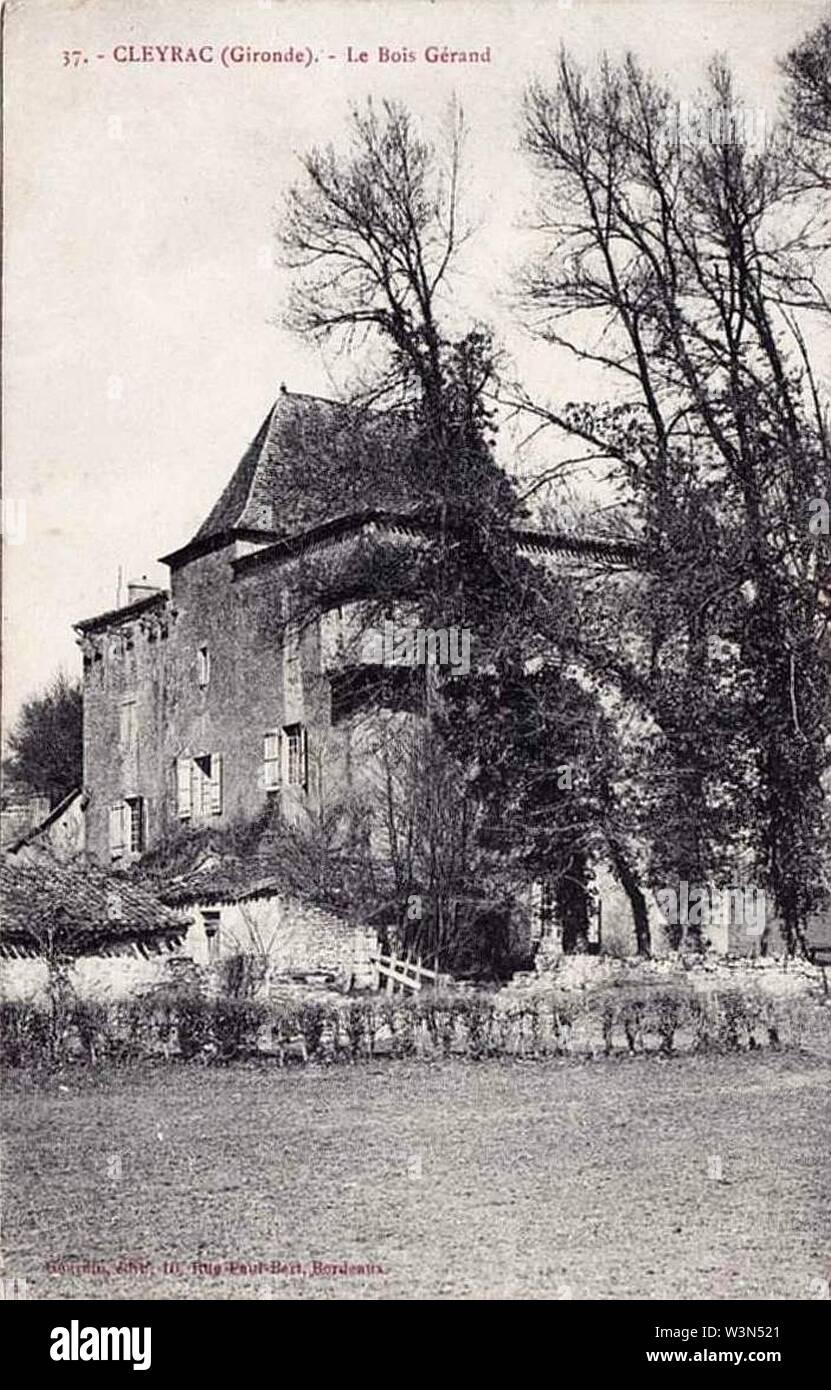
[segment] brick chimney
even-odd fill
[[[155,586],[148,583],[146,576],[142,576],[140,580],[129,580],[127,586],[127,595],[126,604],[130,605],[155,594],[163,592],[159,586]]]

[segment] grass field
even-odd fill
[[[766,1053],[736,1056],[529,1064],[389,1063],[352,1068],[154,1067],[107,1077],[77,1069],[51,1082],[9,1081],[4,1096],[4,1273],[28,1278],[30,1298],[278,1298],[811,1298],[829,1274],[827,1141],[829,1062],[815,1056]],[[95,1272],[48,1272],[47,1263],[97,1262]],[[318,1265],[347,1262],[364,1273],[321,1272]]]

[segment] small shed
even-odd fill
[[[0,860],[0,894],[4,906],[0,923],[0,956],[3,960],[96,957],[131,955],[147,958],[180,948],[190,921],[163,904],[155,888],[130,876],[115,874],[82,862],[65,863],[43,856],[32,862],[5,853]]]
[[[179,911],[189,910],[193,918],[185,939],[184,952],[200,965],[209,965],[233,955],[250,955],[260,959],[271,977],[282,975],[326,975],[363,986],[373,981],[371,959],[377,951],[377,934],[374,928],[347,918],[337,911],[302,897],[279,875],[264,873],[258,864],[247,864],[208,852],[187,872],[169,879],[159,890],[166,904]]]

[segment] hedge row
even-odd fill
[[[78,1057],[94,1063],[115,1063],[162,1055],[216,1062],[255,1056],[315,1062],[360,1061],[380,1056],[440,1058],[459,1055],[475,1061],[489,1057],[537,1058],[628,1053],[750,1049],[761,1046],[798,1046],[821,1012],[805,997],[773,998],[751,988],[720,988],[704,992],[673,985],[569,993],[517,994],[511,998],[480,992],[454,994],[434,992],[412,998],[372,996],[332,1002],[285,1000],[265,1002],[227,998],[210,999],[201,993],[155,993],[124,1002],[70,1000],[60,1017],[29,1002],[0,1001],[0,1057],[6,1066],[57,1065]]]

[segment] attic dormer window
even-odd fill
[[[210,654],[207,645],[199,646],[197,656],[198,682],[200,687],[204,688],[208,686],[210,679]]]

